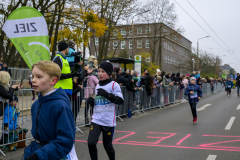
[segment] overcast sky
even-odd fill
[[[240,17],[240,10],[239,8],[240,4],[240,0],[174,0],[169,0],[175,4],[175,9],[178,16],[179,17],[178,26],[182,26],[185,30],[184,36],[192,42],[192,47],[197,47],[197,40],[202,37],[209,36],[211,37],[199,40],[199,49],[205,50],[213,53],[213,54],[221,56],[226,55],[226,56],[220,58],[223,60],[223,64],[228,64],[232,67],[238,72],[240,72]],[[193,6],[208,24],[208,26],[192,7]],[[232,51],[228,52],[229,49],[234,50],[234,55]],[[216,33],[221,39],[221,40],[214,34]],[[210,26],[213,30],[213,31],[208,27]],[[191,2],[192,6],[188,3]],[[217,41],[215,43],[214,39]]]

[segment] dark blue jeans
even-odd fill
[[[239,90],[240,86],[238,84],[237,86],[237,93],[239,96]]]

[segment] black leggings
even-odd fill
[[[115,160],[115,152],[113,147],[112,142],[114,131],[114,127],[112,127],[102,126],[92,122],[91,125],[90,132],[89,130],[88,145],[89,151],[91,159],[92,160],[98,160],[98,156],[96,144],[97,144],[99,137],[102,131],[103,142],[103,145],[105,149],[110,160]]]
[[[226,88],[226,91],[230,93],[228,94],[231,94],[231,88]]]
[[[197,117],[197,103],[195,101],[194,103],[190,103],[191,110],[192,112],[193,118]]]

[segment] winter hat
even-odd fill
[[[156,74],[157,76],[159,71],[160,72],[162,71],[159,69],[156,70]]]
[[[191,75],[187,74],[185,75],[189,77]]]
[[[60,52],[63,51],[68,48],[68,44],[64,41],[62,41],[58,43],[58,49]]]
[[[177,72],[176,77],[180,77],[180,73],[178,73]]]
[[[8,101],[11,102],[15,100],[19,101],[18,100],[18,99],[16,95],[13,96],[15,97],[13,97]]]
[[[99,66],[98,68],[102,68],[109,76],[112,74],[113,70],[113,65],[111,63],[107,62],[102,62]]]
[[[90,56],[89,56],[88,60],[91,61],[92,59],[96,59],[96,57],[92,55]]]
[[[190,80],[190,81],[195,80],[196,82],[196,78],[195,77],[191,77]]]

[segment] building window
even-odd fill
[[[168,65],[170,62],[170,58],[171,57],[167,56],[167,61]]]
[[[108,45],[108,50],[110,50],[110,41]]]
[[[132,35],[132,30],[129,30],[129,34]]]
[[[98,51],[95,52],[95,57],[99,56],[98,55]]]
[[[146,40],[145,48],[146,46],[146,48],[150,48],[149,41],[150,40]]]
[[[145,58],[146,62],[150,62],[150,56],[148,56],[147,58],[146,56],[146,60]]]
[[[115,30],[113,30],[113,35],[117,35],[117,31]]]
[[[113,44],[113,49],[117,49],[118,42],[116,41],[114,41]]]
[[[137,48],[142,48],[142,40],[137,40]]]
[[[164,63],[167,63],[167,55],[164,55]]]
[[[129,49],[132,49],[132,40],[130,40],[129,43]]]
[[[121,41],[121,49],[125,49],[125,41]]]
[[[150,26],[149,28],[148,26],[146,29],[146,34],[149,34],[151,30]]]
[[[142,28],[137,28],[137,34],[142,34]]]
[[[167,49],[168,49],[168,44],[165,40],[164,42],[164,48]]]
[[[173,62],[173,58],[171,56],[170,59],[170,64],[174,64],[171,62]]]
[[[96,37],[95,40],[95,45],[98,45],[98,37]]]
[[[126,30],[125,29],[121,29],[121,35],[125,35],[126,34]]]

